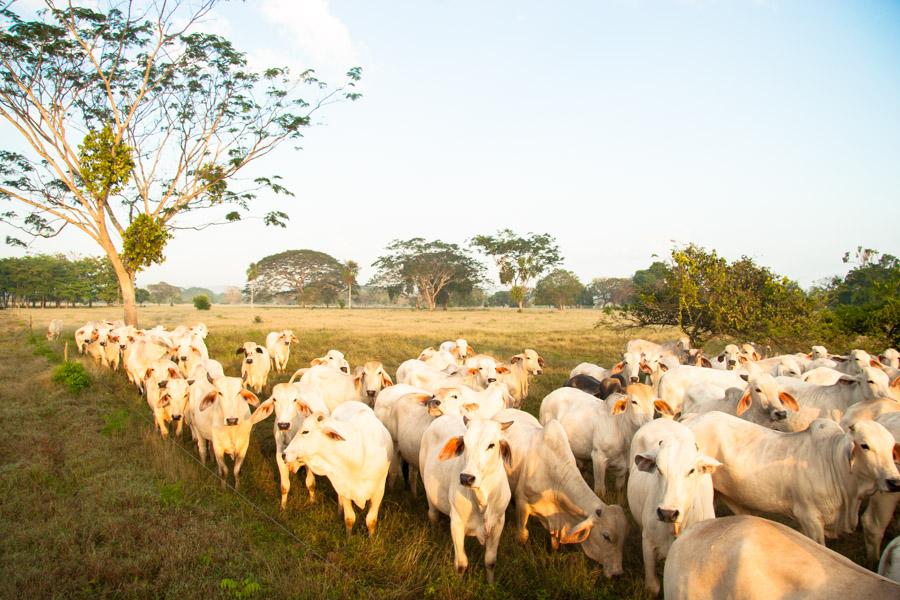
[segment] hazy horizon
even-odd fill
[[[547,232],[558,238],[566,267],[586,282],[598,276],[628,276],[668,253],[673,243],[698,243],[732,260],[744,254],[805,286],[847,270],[840,256],[860,245],[900,255],[900,5],[895,2],[612,1],[564,3],[447,1],[377,3],[331,0],[262,0],[220,5],[201,28],[227,36],[257,65],[315,66],[324,79],[337,82],[349,66],[363,66],[362,100],[329,108],[306,134],[301,152],[287,144],[245,175],[280,173],[296,198],[260,198],[251,213],[283,210],[291,216],[287,229],[266,228],[256,220],[199,231],[179,231],[166,249],[166,262],[138,274],[139,285],[164,281],[182,287],[242,286],[248,263],[285,249],[311,248],[362,264],[360,283],[370,280],[372,263],[391,240],[419,236],[463,244],[474,235],[509,227],[518,232]],[[100,254],[100,248],[78,231],[64,231],[57,239],[35,241],[29,252]],[[180,226],[221,218],[224,208],[182,217]],[[0,256],[21,256],[24,250],[3,245]],[[27,0],[13,5],[25,13],[37,3]],[[0,240],[17,231],[0,223]],[[11,130],[2,124],[0,134],[12,140]]]

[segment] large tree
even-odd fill
[[[262,258],[254,264],[254,278],[251,283],[257,293],[264,292],[267,296],[290,295],[297,299],[298,304],[322,301],[331,302],[335,300],[335,293],[343,289],[342,276],[342,265],[334,257],[322,252],[306,249],[290,250]]]
[[[33,21],[14,13],[11,2],[0,0],[0,116],[5,124],[4,148],[0,147],[0,200],[10,200],[24,210],[2,209],[0,219],[32,236],[52,237],[68,225],[80,231],[103,249],[118,279],[128,324],[137,323],[134,282],[138,270],[163,260],[164,244],[178,228],[198,228],[238,220],[260,190],[289,195],[273,175],[239,183],[237,175],[288,140],[298,140],[316,110],[333,102],[360,97],[353,87],[359,76],[359,68],[350,69],[346,85],[331,89],[315,78],[311,70],[293,77],[286,68],[270,68],[258,73],[248,69],[245,56],[224,37],[197,32],[197,26],[218,0],[143,2],[109,0],[101,10],[70,3],[60,7],[50,0]],[[217,207],[218,216],[185,224],[182,214]],[[287,215],[277,210],[264,215],[265,223],[283,226]],[[303,90],[311,91],[315,99],[301,98]]]
[[[595,278],[586,286],[586,290],[593,300],[595,304],[602,307],[607,305],[620,306],[624,305],[630,302],[633,296],[634,290],[634,285],[631,278],[619,278],[606,277],[602,278]]]
[[[370,284],[384,286],[390,289],[418,295],[428,309],[433,311],[442,292],[455,288],[460,289],[470,288],[483,280],[483,266],[467,252],[456,244],[448,243],[438,240],[427,241],[423,238],[415,238],[407,240],[395,240],[385,248],[389,253],[378,258],[373,264],[377,271]]]
[[[885,345],[900,345],[900,259],[892,255],[860,247],[853,253],[847,252],[843,258],[844,263],[853,264],[853,268],[843,277],[836,276],[831,281],[826,291],[827,302],[835,315],[839,326],[846,332],[878,338],[878,343]]]
[[[352,296],[353,286],[357,283],[356,279],[359,273],[360,268],[358,263],[352,260],[348,260],[342,265],[341,274],[342,281],[347,287],[347,306],[348,310],[352,309]]]
[[[479,235],[470,240],[472,244],[486,255],[493,258],[498,268],[500,284],[511,285],[510,296],[518,305],[519,312],[523,309],[530,282],[539,277],[548,270],[562,262],[561,256],[555,238],[548,234],[537,234],[531,233],[522,237],[507,228],[494,235]]]
[[[535,287],[535,303],[552,305],[562,309],[566,306],[576,305],[584,289],[583,285],[573,272],[563,269],[556,269],[538,281]]]

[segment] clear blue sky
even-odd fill
[[[650,263],[652,254],[666,255],[674,240],[712,247],[731,259],[746,254],[805,285],[846,269],[839,257],[859,244],[900,255],[900,2],[668,1],[503,2],[486,0],[394,1],[259,0],[223,5],[205,27],[228,36],[258,65],[312,66],[332,77],[354,64],[364,67],[363,100],[327,110],[298,153],[287,146],[260,166],[260,172],[281,173],[297,198],[261,201],[259,213],[276,207],[292,215],[286,231],[252,223],[178,235],[166,251],[167,262],[138,276],[144,284],[162,279],[181,286],[241,284],[247,263],[288,248],[312,248],[364,264],[363,280],[371,274],[370,264],[389,240],[422,235],[457,242],[505,227],[556,235],[569,267],[581,277],[624,276]],[[34,250],[96,252],[89,241],[73,233],[62,240],[35,243]]]

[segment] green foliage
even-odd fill
[[[883,346],[895,346],[900,344],[900,272],[900,260],[895,256],[859,247],[853,259],[848,251],[843,257],[844,263],[855,262],[855,266],[843,277],[834,277],[823,293],[829,307],[833,313],[836,325],[844,332],[872,337],[875,341]]]
[[[332,303],[336,301],[337,294],[343,287],[344,266],[333,257],[325,253],[307,249],[290,250],[265,257],[248,267],[248,284],[253,286],[257,299],[268,300],[280,297],[295,298],[298,304]]]
[[[136,301],[141,304],[142,304],[150,300],[151,295],[148,289],[142,288],[138,288],[135,290],[136,296]]]
[[[372,265],[378,270],[369,285],[379,285],[387,287],[389,295],[399,293],[418,296],[430,311],[443,299],[438,297],[443,293],[448,294],[454,291],[465,293],[483,280],[484,267],[468,253],[457,245],[437,240],[428,241],[423,238],[414,238],[407,240],[394,240],[385,248],[389,253],[378,258]],[[444,295],[443,302],[446,306],[448,296]]]
[[[192,302],[196,309],[201,310],[210,310],[211,306],[209,298],[205,295],[198,295],[193,297]]]
[[[184,505],[184,494],[182,482],[177,481],[173,483],[161,484],[158,486],[161,504],[165,507],[178,507]]]
[[[252,577],[246,577],[239,581],[228,578],[223,578],[220,582],[219,587],[229,596],[240,600],[252,597],[258,594],[262,591],[262,586]]]
[[[0,306],[8,306],[11,301],[16,300],[41,304],[62,302],[90,304],[99,300],[109,303],[116,301],[118,294],[118,283],[111,264],[107,259],[91,257],[76,259],[70,259],[63,255],[34,255],[21,257],[0,258]]]
[[[505,290],[495,292],[495,293],[486,298],[486,305],[490,307],[511,307],[517,305],[512,301],[510,292]]]
[[[592,299],[595,304],[602,307],[611,306],[622,306],[631,302],[634,295],[634,285],[631,278],[595,278],[586,287],[586,292]],[[638,275],[639,272],[635,274],[635,279],[642,279],[643,275]]]
[[[121,192],[131,175],[134,165],[132,157],[132,149],[115,136],[110,125],[106,124],[102,129],[89,131],[79,146],[79,157],[81,168],[81,177],[87,190],[96,198],[105,200],[111,195]]]
[[[257,315],[255,317],[254,315],[253,321],[255,324],[259,324],[263,322],[263,320],[261,316]]]
[[[91,380],[89,375],[80,362],[66,362],[57,366],[53,371],[52,380],[66,386],[71,393],[78,393],[91,386]]]
[[[160,220],[145,214],[139,214],[130,224],[123,235],[123,250],[121,256],[124,263],[130,272],[134,273],[155,263],[162,263],[165,259],[163,251],[167,242],[172,236]]]
[[[525,289],[512,293],[521,308],[524,304],[528,283],[563,260],[555,239],[551,235],[530,233],[526,236],[520,236],[507,228],[498,232],[495,236],[485,235],[475,236],[470,243],[488,256],[493,257],[499,271],[500,283]]]
[[[556,269],[537,282],[534,301],[537,304],[543,304],[556,306],[560,309],[577,304],[580,296],[585,288],[575,274],[570,271],[562,269]]]
[[[150,293],[150,300],[158,305],[163,304],[170,304],[182,301],[182,291],[179,287],[163,282],[146,285]]]

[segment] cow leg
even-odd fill
[[[656,553],[652,541],[647,534],[646,528],[642,536],[642,553],[644,565],[645,585],[648,591],[654,596],[658,596],[660,589],[660,583],[656,571]]]
[[[733,514],[738,515],[747,515],[752,514],[752,511],[739,504],[730,498],[724,495],[719,494],[719,496]]]
[[[419,476],[418,468],[413,468],[413,466],[409,464],[409,486],[411,494],[413,498],[418,498],[418,474]]]
[[[341,498],[346,533],[348,537],[352,534],[352,530],[356,520],[355,512],[353,506],[353,502],[350,498],[342,497]]]
[[[900,493],[894,493],[876,492],[870,499],[868,506],[862,517],[862,522],[868,559],[873,563],[878,563],[880,556],[882,543],[885,531],[890,523],[900,498]]]
[[[366,519],[366,525],[369,532],[370,536],[374,535],[378,520],[380,505],[384,495],[384,486],[382,485],[378,487],[370,500],[370,504]]]
[[[192,435],[194,435],[197,442],[199,455],[203,464],[205,464],[207,459],[207,444],[205,439],[196,434],[192,426]]]
[[[285,509],[289,491],[291,486],[290,479],[290,472],[281,457],[281,449],[276,447],[276,461],[279,472],[281,496],[280,506],[283,511]]]
[[[468,567],[468,561],[464,546],[465,538],[465,523],[455,509],[451,508],[450,525],[451,536],[454,549],[454,564],[457,574],[462,575]]]
[[[819,544],[825,546],[825,535],[824,524],[821,516],[810,511],[806,507],[800,506],[794,506],[794,512],[795,516],[804,534]]]
[[[234,456],[234,463],[233,470],[235,482],[235,489],[239,489],[239,474],[246,452],[246,447],[237,452]]]
[[[529,540],[529,532],[527,528],[527,524],[530,516],[530,507],[523,501],[516,502],[516,527],[518,535],[518,539],[519,543],[524,545]]]
[[[226,483],[228,475],[228,471],[224,456],[224,451],[213,443],[213,450],[218,468],[218,472],[222,480],[222,487],[226,487]]]
[[[505,522],[505,513],[501,512],[497,523],[491,527],[489,532],[485,537],[485,565],[487,577],[486,577],[488,584],[494,584],[494,570],[497,559],[497,553],[500,540],[500,536]]]
[[[308,502],[313,504],[316,500],[316,483],[315,476],[308,466],[306,468],[305,484],[307,488],[309,496]]]
[[[605,479],[608,460],[606,457],[596,452],[592,452],[592,459],[594,482],[594,491],[601,498],[605,496],[606,492],[606,488]]]
[[[182,433],[184,416],[182,416],[182,419],[177,422],[176,427],[176,432],[175,430],[176,437],[180,439],[182,437]]]

